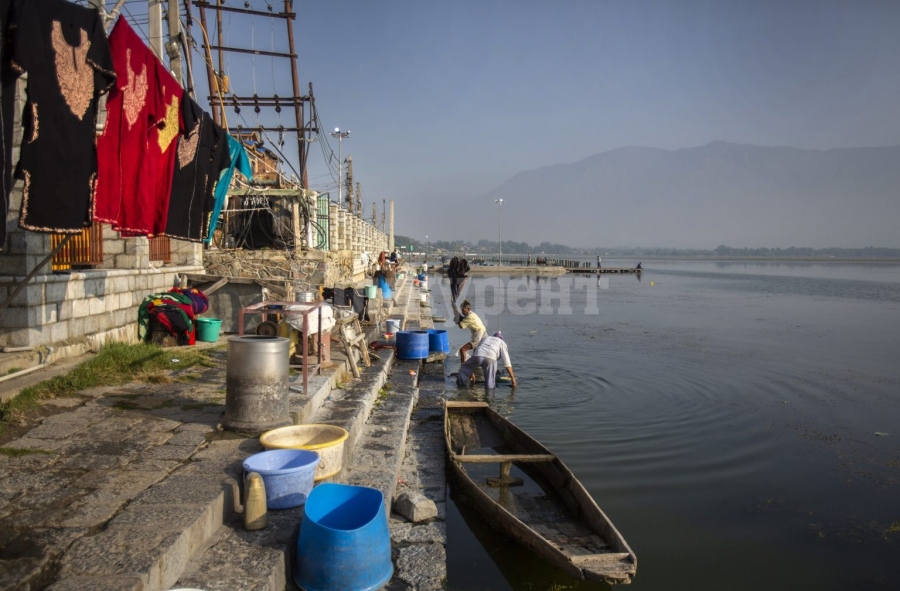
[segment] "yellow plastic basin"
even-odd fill
[[[348,437],[348,432],[343,428],[331,425],[321,424],[307,424],[277,428],[263,433],[260,437],[260,442],[267,450],[276,449],[302,449],[315,451],[321,456],[313,479],[317,481],[332,477],[341,471],[342,466],[344,442]]]

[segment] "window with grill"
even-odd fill
[[[79,234],[74,235],[53,257],[51,267],[52,271],[58,271],[97,266],[103,263],[103,252],[102,225],[96,223],[86,228]],[[52,234],[51,239],[51,249],[55,248],[70,235],[66,234]]]

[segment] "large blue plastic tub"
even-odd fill
[[[373,591],[387,584],[393,573],[389,527],[382,492],[373,488],[324,482],[314,489],[308,499],[297,542],[297,558],[294,579],[298,586],[307,591]]]
[[[398,331],[396,334],[396,344],[397,358],[410,360],[415,359],[424,359],[428,357],[429,353],[429,336],[427,331]]]
[[[245,472],[258,472],[264,481],[268,509],[286,509],[303,505],[306,501],[313,487],[316,468],[319,462],[319,454],[313,451],[296,449],[283,449],[260,452],[245,459],[243,465]]]
[[[448,335],[446,330],[430,329],[428,331],[429,348],[429,352],[448,353],[450,349]]]

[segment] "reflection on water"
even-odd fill
[[[900,540],[896,495],[900,485],[900,363],[900,266],[644,261],[644,281],[626,276],[595,277],[535,280],[529,285],[552,291],[571,285],[571,313],[561,314],[558,300],[547,313],[513,314],[480,297],[482,277],[473,278],[469,296],[490,331],[501,324],[520,385],[515,391],[448,388],[448,396],[485,400],[566,461],[640,558],[632,589],[900,589]],[[508,583],[504,568],[493,571],[498,579],[486,586],[455,586],[467,566],[451,561],[449,580],[452,589],[524,589],[526,579]],[[450,340],[460,345],[468,334],[448,324]],[[596,294],[597,313],[585,313],[591,290]],[[436,290],[435,305],[443,305]]]

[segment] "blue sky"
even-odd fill
[[[323,130],[351,129],[342,154],[352,156],[355,180],[361,183],[367,213],[374,201],[395,199],[398,233],[444,238],[457,236],[446,214],[470,197],[487,193],[518,172],[579,159],[621,146],[647,146],[670,149],[702,145],[715,140],[762,145],[819,148],[900,145],[900,2],[809,0],[752,1],[532,0],[374,1],[297,0],[295,27],[302,89],[312,81]],[[250,92],[289,94],[288,77],[267,58],[229,57],[229,74]],[[223,28],[229,44],[278,49],[284,46],[284,25],[229,15]],[[313,146],[309,165],[311,188],[335,193],[336,141],[325,135],[328,145]],[[248,0],[253,7],[265,9],[266,0]],[[246,124],[252,125],[252,110],[242,109]],[[244,0],[226,0],[229,5],[243,6]],[[142,4],[128,1],[134,13]]]

